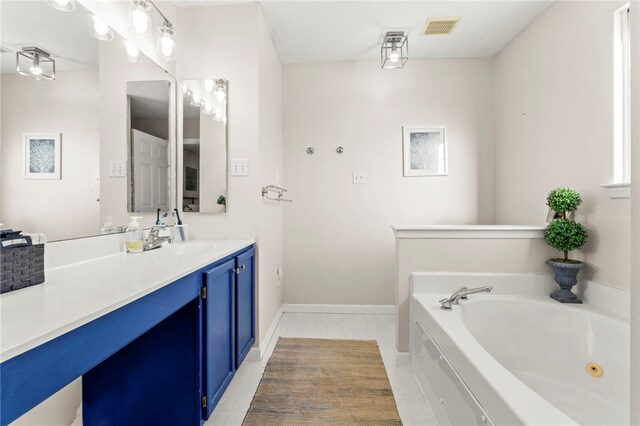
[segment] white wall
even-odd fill
[[[259,118],[258,125],[260,138],[259,155],[260,160],[258,172],[261,187],[269,184],[282,185],[283,161],[283,126],[282,103],[282,66],[261,13],[259,13],[257,29],[258,35],[259,69]],[[267,329],[274,319],[284,299],[284,287],[278,278],[277,270],[283,266],[283,209],[289,206],[266,200],[258,192],[255,196],[260,196],[259,215],[259,267],[260,286],[258,295],[260,303],[259,317],[260,331],[260,343],[264,348],[264,340]]]
[[[77,72],[58,72],[55,81],[37,81],[15,74],[4,74],[1,81],[2,123],[1,135],[2,163],[1,169],[2,205],[0,220],[5,226],[29,232],[45,233],[50,241],[98,234],[100,229],[99,204],[99,188],[95,184],[95,177],[99,175],[98,88],[98,73],[94,71]],[[24,178],[24,166],[23,133],[61,133],[61,180],[36,180]],[[74,210],[72,216],[66,213],[72,205]]]
[[[403,70],[381,70],[379,62],[356,62],[288,65],[284,66],[283,102],[285,126],[285,185],[295,202],[285,207],[285,303],[394,304],[394,240],[390,224],[466,224],[494,222],[494,67],[493,58],[466,59],[410,60]],[[449,176],[444,177],[402,177],[402,126],[448,125]],[[353,171],[365,172],[367,181],[364,185],[351,184]],[[305,151],[310,145],[317,152],[310,157]],[[340,145],[345,152],[339,156],[334,150]]]
[[[541,224],[546,216],[546,194],[557,186],[571,186],[581,193],[583,202],[576,216],[589,230],[589,242],[575,257],[586,261],[588,266],[582,274],[584,278],[622,288],[629,288],[630,240],[630,200],[609,198],[599,185],[613,182],[613,14],[625,2],[555,2],[496,56],[496,134],[497,138],[496,213],[498,223]]]
[[[241,158],[248,159],[249,176],[229,177],[227,204],[227,214],[184,213],[183,221],[190,225],[190,236],[196,238],[252,238],[258,242],[257,305],[257,341],[262,341],[282,302],[282,295],[275,276],[276,269],[282,266],[282,220],[279,206],[265,206],[260,193],[261,187],[272,182],[277,170],[282,170],[282,115],[279,109],[279,90],[281,66],[266,28],[261,10],[257,4],[184,7],[178,9],[178,24],[181,30],[177,35],[177,80],[223,78],[229,80],[228,97],[228,147],[230,159]]]

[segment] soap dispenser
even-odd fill
[[[114,227],[113,216],[106,216],[106,219],[101,230],[101,234],[110,234],[114,232]]]
[[[142,252],[143,250],[142,231],[138,221],[142,217],[136,216],[131,216],[129,224],[126,231],[126,248],[127,252],[134,253]]]

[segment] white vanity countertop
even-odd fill
[[[140,253],[122,253],[46,270],[45,283],[0,295],[0,363],[7,360],[66,333],[138,299],[203,267],[254,244],[253,240],[197,240],[184,243],[174,243],[152,251]]]
[[[391,227],[396,238],[455,239],[493,238],[498,239],[507,239],[516,238],[534,239],[543,238],[546,225],[399,225]]]

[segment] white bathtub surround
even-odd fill
[[[541,273],[552,273],[545,262],[554,255],[554,251],[544,241],[544,226],[500,225],[415,225],[413,226],[394,226],[396,253],[395,271],[396,311],[396,347],[399,352],[409,352],[409,329],[410,275],[416,271],[431,272],[453,271],[466,272]]]
[[[477,400],[494,424],[629,424],[629,294],[625,291],[582,280],[578,285],[582,292],[584,305],[559,304],[547,295],[556,288],[553,279],[548,275],[494,274],[415,273],[413,277],[411,364],[428,398],[439,403],[432,403],[440,424],[447,424],[465,413],[473,418],[473,401]],[[474,287],[492,284],[492,293],[471,295],[448,311],[442,310],[438,301],[464,286]],[[598,363],[605,373],[599,378],[591,377],[586,370],[587,363]],[[445,359],[430,363],[430,353],[441,352]],[[454,386],[451,379],[459,376],[462,381],[453,393],[447,386]],[[442,373],[449,363],[454,371],[446,377]],[[466,388],[472,393],[466,400],[459,398]]]

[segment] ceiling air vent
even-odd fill
[[[421,35],[446,35],[451,34],[454,29],[461,18],[459,17],[442,17],[438,18],[432,18],[428,19],[422,31]]]

